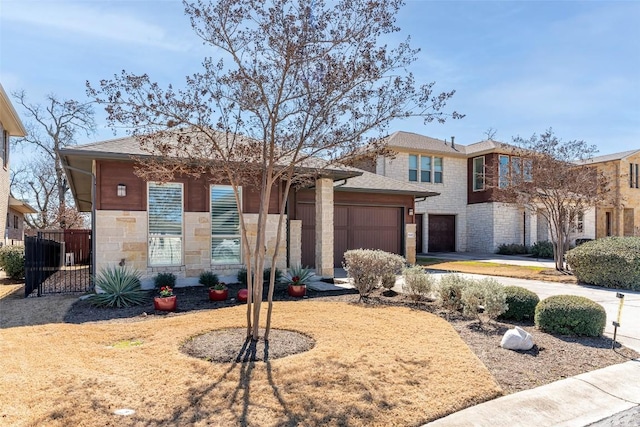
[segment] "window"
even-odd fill
[[[148,257],[150,266],[171,266],[182,265],[183,217],[183,187],[181,183],[168,183],[164,184],[154,183],[149,183],[148,190],[148,200],[149,252]]]
[[[17,215],[14,215],[13,217],[14,227],[12,228],[17,229],[19,228],[19,219]]]
[[[443,158],[439,157],[435,157],[434,160],[434,182],[437,183],[442,183],[443,181]]]
[[[0,124],[0,154],[2,157],[2,163],[6,170],[8,163],[9,136],[8,133]]]
[[[532,182],[533,180],[533,161],[530,159],[525,159],[523,162],[523,178],[524,182]]]
[[[481,157],[477,157],[473,159],[473,191],[481,191],[485,189],[485,157],[483,156]]]
[[[431,182],[431,162],[432,160],[430,156],[421,156],[421,166],[420,170],[421,174],[421,182]]]
[[[640,173],[640,165],[631,163],[630,166],[630,171],[629,175],[630,179],[630,188],[640,188],[640,181],[639,177]]]
[[[506,188],[509,184],[509,156],[501,155],[499,157],[499,188]]]
[[[409,181],[414,182],[418,182],[418,177],[420,182],[429,183],[433,182],[436,183],[443,183],[443,158],[441,157],[422,156],[414,155],[409,155]]]
[[[584,213],[581,211],[577,213],[577,224],[576,229],[578,233],[584,233]]]
[[[238,207],[232,187],[224,185],[213,185],[211,188],[211,230],[212,234],[211,247],[211,259],[213,264],[241,264],[241,243],[239,215]]]
[[[418,156],[416,155],[409,155],[409,181],[413,182],[417,182],[418,178]]]
[[[512,157],[511,160],[511,179],[512,185],[517,185],[521,182],[522,176],[522,159],[518,157]]]

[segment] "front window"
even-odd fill
[[[213,264],[241,264],[241,244],[239,211],[234,192],[232,186],[220,185],[213,185],[211,188],[211,230],[212,234],[211,247],[211,259]]]
[[[421,156],[421,166],[420,170],[421,178],[421,182],[427,182],[427,183],[431,182],[431,160],[432,160],[430,156]]]
[[[520,183],[522,179],[522,159],[518,157],[512,157],[511,160],[511,169],[512,167],[511,175],[511,179],[512,185],[516,185]]]
[[[163,184],[150,182],[148,189],[148,240],[149,244],[148,251],[149,266],[175,266],[182,265],[183,217],[183,185],[179,183],[167,183]]]
[[[640,188],[639,176],[640,174],[639,169],[640,171],[640,165],[636,164],[630,163],[630,174],[629,172],[630,180],[630,188]]]
[[[485,189],[484,185],[485,179],[485,157],[478,157],[473,159],[473,191],[481,191]]]
[[[441,157],[435,157],[434,160],[434,182],[437,183],[442,183],[443,181],[443,158]]]
[[[499,188],[506,188],[509,183],[509,156],[499,155]]]
[[[409,181],[416,182],[417,182],[418,178],[418,156],[416,155],[409,155]]]
[[[523,162],[523,178],[524,182],[532,182],[533,180],[533,161],[530,159],[525,159]]]
[[[576,228],[578,233],[583,233],[584,231],[584,213],[581,211],[580,210],[577,214],[577,226]]]

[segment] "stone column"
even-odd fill
[[[302,220],[289,220],[289,267],[294,266],[301,266],[301,258],[302,252],[301,248],[302,244],[301,240],[302,238]]]
[[[416,224],[406,224],[405,229],[405,258],[409,264],[416,264]]]
[[[316,238],[315,251],[315,262],[316,274],[323,277],[330,278],[334,277],[334,261],[333,257],[334,243],[334,215],[333,180],[329,178],[319,178],[316,181],[315,200],[316,218],[315,234]]]

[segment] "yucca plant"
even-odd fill
[[[148,292],[141,289],[140,276],[140,272],[124,267],[116,267],[106,266],[93,281],[96,288],[96,293],[91,296],[89,300],[92,304],[99,307],[122,308],[131,306],[144,304],[148,299]]]
[[[301,266],[290,266],[288,273],[281,279],[282,283],[289,285],[303,285],[311,279],[314,275],[314,271]]]

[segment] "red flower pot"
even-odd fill
[[[304,297],[306,293],[306,285],[302,284],[304,285],[289,285],[288,288],[288,294],[293,297]]]
[[[248,297],[248,290],[245,288],[238,290],[237,298],[239,302],[246,302]]]
[[[217,290],[215,289],[209,289],[209,300],[212,301],[225,301],[228,297],[228,289]]]
[[[154,309],[161,311],[176,311],[177,307],[177,295],[166,297],[154,297]]]

